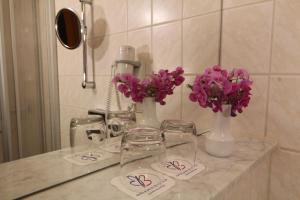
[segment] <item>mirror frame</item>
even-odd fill
[[[71,8],[63,8],[59,10],[56,15],[55,20],[55,29],[56,35],[60,42],[63,46],[64,47],[68,49],[73,50],[77,48],[82,44],[83,40],[83,30],[84,32],[83,26],[84,28],[83,23],[79,16],[77,12]],[[58,20],[59,16],[63,10],[67,10],[71,12],[75,15],[77,16],[79,22],[80,30],[80,37],[81,35],[80,39],[81,39],[79,44],[77,46],[73,47],[71,47],[66,44],[62,41],[58,31]]]

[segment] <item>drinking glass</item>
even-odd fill
[[[156,183],[160,181],[160,177],[156,176],[151,169],[151,164],[156,163],[163,162],[165,158],[166,147],[165,146],[165,140],[164,135],[162,131],[158,129],[147,127],[137,127],[129,130],[124,134],[122,140],[121,145],[121,149],[120,164],[121,170],[120,172],[122,181],[125,186],[132,190],[137,190],[141,189],[150,184],[150,180],[156,182]]]
[[[168,147],[172,147],[174,148],[169,148],[166,155],[169,157],[181,157],[186,159],[192,162],[193,163],[195,163],[196,159],[197,149],[197,144],[196,127],[194,123],[193,122],[178,120],[164,120],[161,126],[161,130],[162,130],[166,138],[166,143]]]
[[[100,148],[106,151],[113,153],[120,153],[121,149],[120,150],[122,135],[137,123],[135,121],[135,116],[128,112],[122,112],[116,113],[116,112],[112,114],[111,114],[109,120],[108,118],[107,135],[108,136],[105,141],[101,144]]]

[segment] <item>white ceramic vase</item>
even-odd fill
[[[216,113],[216,117],[213,129],[210,133],[206,135],[205,144],[206,151],[210,154],[217,157],[227,157],[231,155],[233,153],[234,149],[235,142],[234,138],[231,133],[230,129],[231,111],[231,105],[224,105],[223,104],[222,109],[224,111]]]
[[[157,117],[156,110],[156,103],[152,97],[145,97],[142,104],[143,115],[142,113],[141,118],[138,123],[138,124],[142,126],[147,126],[156,128],[160,128],[161,123],[159,121]]]

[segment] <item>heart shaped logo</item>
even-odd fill
[[[175,160],[174,161],[170,161],[166,163],[166,166],[168,169],[177,170],[181,171],[185,169],[186,167],[185,165],[180,163],[179,161]]]
[[[97,161],[97,157],[93,156],[83,155],[82,157],[81,155],[81,160],[86,160],[93,161]]]
[[[127,177],[130,181],[129,183],[134,186],[138,187],[140,186],[145,188],[146,187],[151,185],[152,183],[153,182],[149,179],[147,179],[145,175],[141,175],[137,176],[127,176]]]

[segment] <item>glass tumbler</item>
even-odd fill
[[[197,147],[198,143],[197,144],[196,128],[195,124],[193,122],[178,120],[164,120],[161,126],[161,129],[164,133],[166,140],[166,144],[168,147],[172,147],[173,148],[169,148],[166,155],[169,157],[178,157],[178,156],[186,159],[195,164],[197,151]]]
[[[121,173],[121,179],[124,185],[128,187],[132,190],[138,190],[146,187],[150,182],[149,180],[157,182],[159,182],[160,178],[151,172],[151,164],[163,162],[165,159],[165,155],[166,151],[164,134],[161,130],[153,128],[145,127],[137,127],[127,131],[123,136],[121,144],[120,166],[121,168],[120,175]]]

